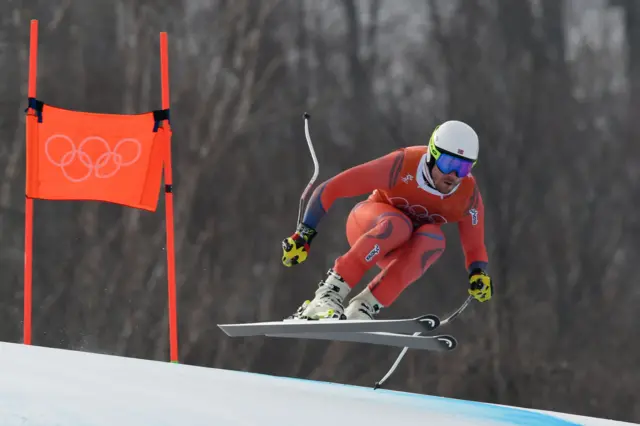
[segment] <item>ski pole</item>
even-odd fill
[[[405,347],[403,349],[390,369],[386,374],[380,381],[376,382],[374,386],[374,390],[380,388],[393,373],[396,369],[406,353],[409,348]],[[440,326],[448,324],[452,321],[463,312],[466,308],[474,299],[472,296],[468,296],[464,303],[453,313],[448,317],[441,321]],[[421,332],[416,332],[412,335],[416,336],[421,334]]]
[[[311,139],[309,131],[309,122],[310,116],[306,111],[303,116],[305,120],[305,135],[312,158],[314,163],[314,173],[311,179],[304,190],[300,198],[299,206],[298,219],[298,226],[302,220],[304,199],[305,200],[318,175],[319,171],[319,166],[318,162]]]

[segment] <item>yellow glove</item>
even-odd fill
[[[307,258],[311,242],[317,233],[314,229],[303,224],[299,224],[294,234],[282,241],[283,253],[282,261],[285,266],[289,267],[304,262]]]
[[[470,287],[468,291],[470,295],[480,302],[488,301],[492,297],[493,289],[491,279],[485,272],[479,269],[474,269],[470,274],[469,281],[470,279]]]

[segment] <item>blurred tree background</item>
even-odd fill
[[[29,1],[6,0],[0,11],[0,57],[5,82],[0,87],[0,173],[0,266],[4,277],[0,292],[0,341],[22,342],[24,219],[24,110],[27,101],[29,20],[40,20],[38,98],[59,106],[86,111],[134,113],[160,108],[159,31],[169,33],[180,358],[182,363],[372,386],[388,369],[400,350],[361,344],[261,338],[228,339],[216,324],[280,319],[292,313],[311,293],[335,258],[349,247],[344,236],[344,220],[355,199],[338,201],[322,223],[308,262],[290,270],[281,265],[281,240],[294,231],[299,198],[314,170],[304,137],[303,111],[313,115],[310,128],[320,164],[318,183],[344,169],[406,145],[425,144],[434,126],[450,118],[470,123],[481,137],[480,161],[475,171],[487,208],[487,242],[496,292],[492,302],[474,306],[447,329],[460,339],[460,348],[446,356],[411,350],[388,384],[394,389],[640,422],[637,322],[640,291],[634,282],[640,224],[635,214],[640,172],[640,122],[634,115],[640,105],[640,3],[636,0],[153,0]],[[168,341],[164,207],[162,198],[156,214],[95,202],[35,202],[33,344],[168,361]],[[429,312],[446,315],[466,298],[466,274],[455,227],[445,228],[449,246],[440,261],[381,317],[407,317]]]

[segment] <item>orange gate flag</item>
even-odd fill
[[[92,113],[63,109],[46,104],[34,98],[29,98],[29,105],[32,109],[27,123],[27,169],[26,196],[36,199],[61,200],[89,200],[109,202],[155,212],[158,202],[163,168],[164,151],[171,131],[169,126],[164,127],[159,123],[168,118],[168,110],[162,110],[130,115]]]

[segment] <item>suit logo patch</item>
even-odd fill
[[[477,210],[472,208],[472,209],[469,210],[470,215],[471,213],[472,219],[472,225],[474,226],[478,224],[478,212]]]

